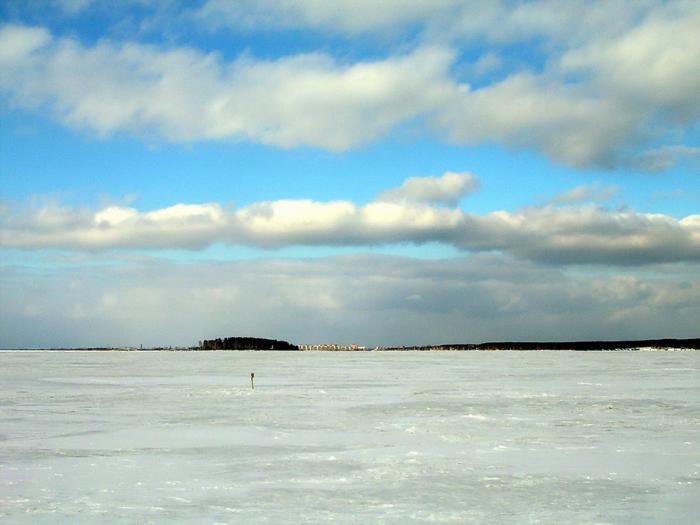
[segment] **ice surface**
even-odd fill
[[[13,524],[100,523],[385,523],[700,524],[700,352],[400,352],[394,353],[190,352],[1,352],[0,357],[0,522]],[[250,389],[250,372],[255,372],[256,390]]]

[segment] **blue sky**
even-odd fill
[[[529,2],[445,0],[370,1],[126,1],[116,6],[95,0],[57,0],[53,2],[4,2],[0,8],[0,192],[1,346],[185,345],[210,336],[253,335],[287,338],[296,342],[357,342],[371,345],[509,339],[694,337],[700,315],[700,11],[696,2],[538,0]]]

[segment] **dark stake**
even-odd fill
[[[251,372],[250,376],[251,384],[251,388],[254,389],[254,373]]]

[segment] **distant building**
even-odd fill
[[[302,344],[298,345],[299,350],[306,351],[359,351],[366,350],[366,347],[355,343],[351,344],[324,343],[322,344]]]

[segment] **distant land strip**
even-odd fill
[[[493,351],[506,350],[529,351],[545,350],[580,351],[606,351],[627,350],[650,351],[679,350],[700,350],[700,338],[682,339],[660,339],[605,341],[590,341],[518,342],[505,342],[463,343],[430,345],[375,347],[371,348],[354,345],[296,345],[280,340],[251,337],[229,337],[221,339],[203,340],[197,346],[185,347],[115,347],[49,348],[19,348],[6,350],[107,351],[279,351]]]
[[[523,350],[527,351],[542,350],[606,351],[623,350],[636,350],[691,349],[696,350],[700,349],[700,338],[692,339],[666,339],[606,341],[542,342],[488,342],[476,344],[447,344],[420,346],[387,347],[380,350],[395,351],[411,350],[415,351],[428,350],[476,351],[483,350]]]

